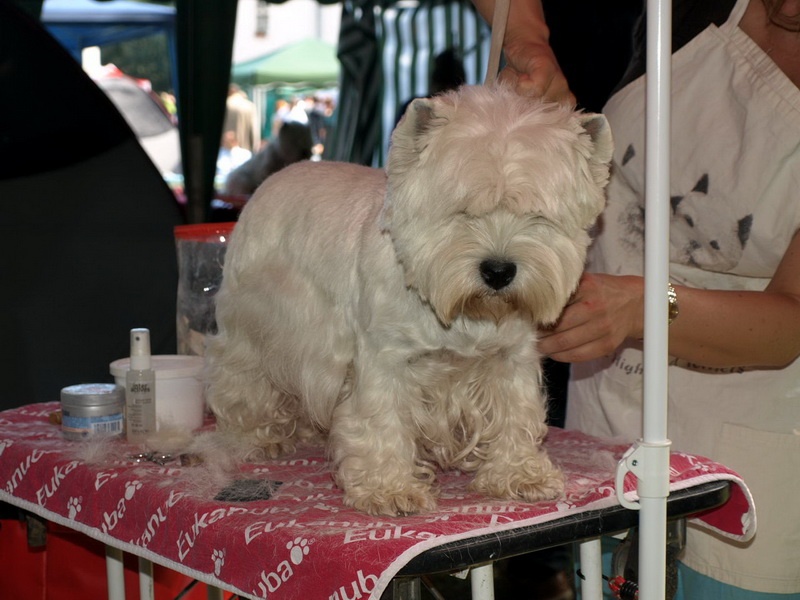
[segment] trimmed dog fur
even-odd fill
[[[437,468],[473,472],[472,489],[490,496],[535,501],[557,497],[563,492],[563,479],[540,445],[546,435],[546,405],[537,350],[537,327],[555,322],[576,286],[583,269],[589,230],[602,209],[613,143],[604,117],[517,96],[509,88],[466,87],[434,98],[415,100],[394,132],[386,171],[342,163],[298,163],[269,178],[246,206],[232,236],[217,304],[218,334],[210,338],[207,350],[208,400],[222,429],[238,432],[273,458],[324,434],[346,504],[368,513],[391,515],[428,511],[435,507]]]

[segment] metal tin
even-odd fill
[[[62,433],[66,439],[78,441],[101,437],[114,437],[122,435],[124,431],[124,415],[125,393],[124,388],[113,384],[82,384],[66,387],[61,390],[62,424]]]

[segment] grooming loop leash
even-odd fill
[[[499,72],[500,59],[506,26],[507,24],[510,7],[510,0],[496,0],[492,19],[490,52],[489,57],[486,75],[484,82],[484,86],[492,86],[495,82]]]

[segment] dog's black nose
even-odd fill
[[[516,272],[516,265],[512,262],[493,259],[487,259],[481,262],[479,269],[482,278],[487,285],[495,290],[499,290],[509,285],[514,279]]]

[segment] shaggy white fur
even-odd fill
[[[386,172],[350,164],[301,162],[269,178],[244,209],[229,246],[217,306],[218,334],[209,339],[207,351],[208,399],[222,429],[239,432],[274,457],[324,433],[347,504],[373,514],[395,515],[430,510],[435,507],[435,470],[455,468],[474,473],[472,489],[491,496],[535,501],[559,496],[563,489],[562,477],[539,446],[546,434],[546,407],[536,346],[538,326],[554,323],[575,288],[583,268],[589,229],[602,209],[613,142],[604,117],[520,97],[505,88],[465,87],[446,95],[414,101],[394,133]]]

